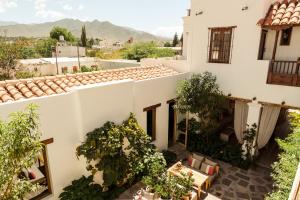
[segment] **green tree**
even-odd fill
[[[30,168],[35,163],[37,156],[41,151],[43,147],[40,141],[39,120],[38,114],[36,112],[36,106],[30,104],[24,112],[17,112],[10,115],[8,122],[0,121],[0,191],[0,200],[16,200],[23,199],[26,194],[33,191],[38,187],[34,185],[27,180],[18,177],[22,170]]]
[[[57,26],[53,28],[50,33],[50,37],[53,39],[59,40],[59,38],[61,35],[65,37],[63,38],[67,41],[71,42],[75,42],[76,40],[75,36],[69,31],[65,28],[59,27]]]
[[[218,123],[217,121],[220,114],[223,103],[225,99],[216,82],[216,76],[213,76],[210,72],[206,72],[199,74],[193,74],[191,78],[182,81],[178,84],[177,89],[177,108],[180,112],[184,113],[188,112],[194,114],[198,117],[202,130],[204,130],[208,133],[211,130],[215,128]]]
[[[173,44],[172,42],[174,48],[175,47],[179,44],[179,42],[178,36],[177,32],[176,32],[173,39]]]
[[[172,45],[168,40],[164,45],[164,47],[172,47]]]
[[[0,67],[4,72],[6,76],[6,77],[10,77],[11,73],[12,70],[15,69],[15,68],[17,61],[21,56],[21,52],[22,46],[19,42],[9,43],[4,41],[0,41]]]
[[[53,48],[56,44],[56,40],[51,38],[46,38],[48,39],[41,39],[37,41],[35,45],[35,49],[37,53],[40,57],[46,57],[44,58],[51,57],[52,57],[52,46]]]
[[[277,200],[288,199],[296,173],[298,165],[300,161],[300,114],[293,111],[290,115],[290,120],[293,130],[291,134],[284,140],[276,139],[277,142],[282,152],[279,155],[279,161],[274,163],[272,167],[273,171],[271,175],[274,181],[274,190],[268,195],[267,200]]]
[[[86,31],[85,24],[82,28],[81,39],[81,43],[83,47],[86,47],[87,45],[87,40]]]
[[[173,50],[169,49],[164,49],[158,48],[156,44],[152,42],[148,42],[150,43],[137,43],[133,45],[128,46],[124,51],[123,56],[124,59],[135,60],[139,61],[144,58],[150,58],[167,57],[171,57],[175,55],[175,53]]]

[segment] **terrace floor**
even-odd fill
[[[227,200],[263,200],[267,193],[271,192],[273,183],[270,174],[270,170],[266,168],[255,166],[248,170],[244,170],[221,161],[217,161],[220,166],[220,174],[218,178],[213,182],[211,188],[207,192],[202,198],[206,200],[220,200],[218,199]],[[126,200],[133,199],[133,194],[134,194],[143,187],[144,187],[142,183],[138,183],[123,193],[119,198],[121,200]],[[175,152],[178,157],[178,161],[186,158],[188,154],[181,145],[175,145],[171,147],[170,146],[169,150]]]

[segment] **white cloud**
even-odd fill
[[[0,13],[2,13],[6,11],[7,9],[17,7],[18,5],[17,0],[0,0]]]
[[[49,0],[35,0],[35,6],[36,16],[42,17],[45,18],[49,18],[54,19],[63,18],[66,16],[60,12],[53,10],[49,9],[47,5],[47,1]]]
[[[71,11],[73,8],[71,5],[67,4],[66,4],[61,8],[64,10]]]
[[[172,38],[176,32],[177,32],[179,36],[181,35],[183,31],[183,27],[181,26],[171,26],[169,27],[159,27],[151,32],[152,34],[165,37]]]
[[[80,6],[79,4],[77,9],[80,11],[84,9],[84,6],[80,4]]]

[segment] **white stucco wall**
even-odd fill
[[[57,70],[55,58],[45,58],[43,59],[28,59],[19,61],[18,67],[21,69],[25,69],[31,71],[36,71],[42,75],[46,76],[49,75],[55,75],[57,74]],[[80,58],[80,65],[82,66],[86,66],[90,67],[93,65],[97,65],[102,68],[105,69],[114,69],[128,67],[137,67],[141,65],[135,61],[121,60],[106,60],[94,58],[86,57],[84,58]],[[69,74],[73,72],[73,66],[79,66],[78,59],[76,58],[58,58],[58,70],[59,74],[62,74],[62,68],[67,66]]]
[[[51,181],[54,194],[47,199],[57,199],[63,188],[71,183],[72,180],[79,178],[83,175],[87,175],[85,159],[78,160],[75,154],[76,148],[84,140],[85,134],[101,126],[108,121],[112,121],[120,123],[129,117],[130,112],[134,112],[139,122],[143,128],[146,128],[146,114],[142,109],[160,103],[163,105],[157,109],[157,138],[154,143],[160,149],[166,149],[168,144],[168,106],[167,101],[174,98],[177,81],[184,78],[187,74],[180,74],[175,76],[167,77],[135,82],[131,80],[126,80],[99,84],[79,87],[66,94],[37,98],[9,103],[4,103],[0,104],[0,118],[6,120],[9,113],[22,110],[30,103],[34,103],[39,105],[39,110],[42,135],[42,140],[53,138],[55,143],[48,145],[48,154]]]
[[[290,45],[286,46],[282,46],[280,45],[281,31],[280,33],[278,41],[276,55],[275,60],[279,60],[296,61],[300,56],[300,27],[294,27],[292,33],[291,38]],[[271,60],[274,46],[275,40],[276,31],[269,30],[267,35],[266,42],[265,50],[264,59]]]
[[[217,76],[218,82],[225,94],[231,93],[232,96],[250,99],[257,97],[258,101],[262,101],[280,104],[284,100],[287,105],[300,107],[300,95],[299,88],[286,86],[272,85],[266,84],[269,61],[261,61],[257,60],[260,40],[261,27],[257,26],[257,22],[266,15],[267,9],[269,8],[271,1],[252,1],[248,0],[244,1],[236,0],[232,0],[230,4],[226,1],[218,1],[218,3],[208,0],[199,1],[197,0],[192,0],[191,8],[192,10],[188,27],[184,27],[185,31],[189,31],[189,38],[187,46],[187,61],[193,73],[197,73],[207,71],[211,72]],[[207,62],[208,38],[209,28],[214,27],[226,27],[229,26],[237,26],[234,31],[232,57],[231,64],[216,64]],[[247,6],[250,8],[246,11],[242,11],[242,7]],[[202,11],[203,14],[196,16],[196,13]],[[298,37],[295,33],[293,37]]]

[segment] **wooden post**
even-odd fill
[[[189,112],[187,112],[186,115],[186,124],[185,139],[185,149],[187,149],[187,144],[188,136],[188,132],[189,118]]]
[[[279,35],[279,30],[276,30],[275,42],[274,45],[272,57],[272,61],[274,61],[275,60],[277,48]]]

